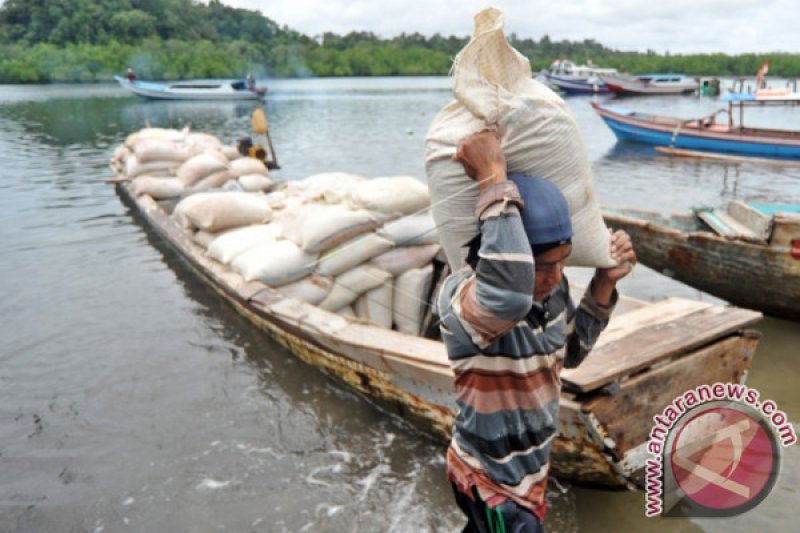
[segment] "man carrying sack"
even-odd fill
[[[454,273],[445,282],[437,300],[442,335],[454,373],[459,410],[447,456],[447,471],[459,506],[469,519],[464,532],[543,532],[550,448],[557,431],[561,367],[574,368],[582,362],[606,325],[617,298],[615,284],[629,273],[637,260],[628,234],[617,230],[610,237],[610,256],[619,266],[596,269],[594,278],[577,308],[573,304],[563,269],[572,247],[572,228],[567,201],[555,185],[541,178],[518,175],[507,176],[506,161],[496,133],[484,131],[462,139],[453,158],[462,164],[468,176],[481,188],[474,212],[479,223],[479,235],[471,241],[466,267]]]

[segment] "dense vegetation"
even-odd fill
[[[103,81],[131,66],[143,79],[165,79],[242,76],[249,71],[260,77],[405,75],[447,75],[452,58],[467,41],[467,37],[424,36],[413,32],[385,40],[371,33],[355,32],[342,36],[329,33],[311,38],[280,25],[255,11],[233,8],[214,0],[206,4],[190,0],[7,0],[0,7],[0,82]],[[538,40],[511,35],[511,43],[531,59],[534,70],[541,70],[557,58],[570,58],[579,63],[590,59],[596,64],[631,72],[681,71],[689,74],[753,76],[765,58],[770,59],[770,75],[800,76],[800,54],[747,54],[733,57],[723,54],[667,55],[614,51],[592,40],[552,42],[547,35]]]

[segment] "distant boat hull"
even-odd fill
[[[140,81],[133,82],[115,75],[115,79],[122,88],[134,94],[148,99],[167,100],[208,100],[217,101],[221,100],[230,101],[258,100],[264,97],[265,89],[261,89],[254,91],[244,88],[237,89],[233,86],[238,83],[245,84],[239,80],[219,80],[179,82],[168,84]]]
[[[717,124],[703,126],[697,121],[685,121],[675,118],[659,116],[636,112],[615,106],[592,103],[592,106],[620,140],[649,144],[657,146],[670,146],[683,149],[740,154],[791,159],[800,159],[800,132],[796,131],[733,127]]]
[[[696,81],[683,77],[676,81],[662,82],[658,81],[658,78],[647,78],[616,75],[600,75],[601,78],[611,92],[622,95],[671,95],[693,93],[698,89],[699,85]]]
[[[566,76],[561,76],[545,73],[545,77],[549,83],[559,88],[568,94],[606,94],[610,92],[607,86],[598,78],[582,78]]]

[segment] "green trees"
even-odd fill
[[[143,79],[170,79],[204,77],[238,77],[250,72],[262,77],[412,75],[445,75],[449,71],[453,58],[468,40],[464,37],[404,33],[386,40],[370,32],[353,32],[343,35],[328,33],[310,38],[277,23],[255,11],[230,7],[217,0],[205,3],[192,0],[6,0],[0,6],[0,83],[107,80],[131,65]],[[553,41],[547,34],[538,40],[511,35],[509,41],[530,59],[534,72],[547,67],[557,58],[566,58],[635,73],[672,71],[696,75],[753,76],[766,58],[770,60],[770,75],[800,77],[800,55],[796,54],[663,54],[614,51],[591,39],[580,41]]]

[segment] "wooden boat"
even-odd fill
[[[669,95],[693,93],[699,89],[699,83],[695,80],[680,74],[649,74],[633,76],[621,74],[600,74],[599,76],[611,92],[621,95],[633,96],[638,95]]]
[[[796,320],[800,320],[800,206],[777,206],[731,202],[727,210],[706,210],[694,214],[665,217],[653,212],[625,208],[605,207],[603,212],[606,223],[612,228],[627,230],[635,244],[639,261],[653,269],[736,305],[759,310],[772,315]]]
[[[642,487],[644,462],[648,456],[645,447],[653,415],[686,390],[704,383],[744,381],[760,335],[747,328],[760,319],[760,313],[672,298],[656,305],[633,300],[621,303],[593,353],[580,368],[563,372],[564,388],[561,399],[560,435],[552,445],[552,472],[556,476],[587,485],[614,487]],[[237,310],[303,360],[376,401],[441,440],[449,439],[456,406],[453,391],[453,379],[444,346],[440,341],[414,336],[348,319],[284,296],[261,282],[245,282],[238,274],[205,256],[203,249],[169,215],[171,203],[156,201],[145,195],[134,198],[127,184],[118,183],[117,193],[157,235],[180,253],[197,274]]]
[[[171,100],[257,100],[264,97],[267,89],[259,88],[254,90],[248,89],[246,80],[195,80],[167,83],[160,83],[137,80],[132,81],[116,75],[114,78],[122,88],[134,94],[148,99]]]
[[[794,159],[800,159],[800,131],[744,127],[742,123],[742,115],[740,110],[739,127],[732,124],[733,106],[746,103],[743,101],[738,103],[730,102],[728,112],[729,120],[727,124],[716,123],[715,118],[716,114],[699,119],[686,120],[639,112],[612,105],[593,103],[591,105],[620,140],[691,150],[740,154],[754,156]]]

